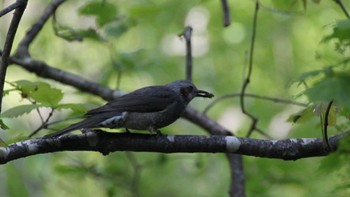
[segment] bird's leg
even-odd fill
[[[129,129],[127,128],[125,128],[125,133],[131,133]]]
[[[83,128],[79,130],[83,133],[81,134],[85,134],[89,132],[91,132],[93,131],[89,128]]]
[[[161,131],[152,127],[150,127],[149,130],[151,134],[156,133],[156,135],[162,135]]]

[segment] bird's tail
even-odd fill
[[[99,124],[103,119],[101,120],[102,119],[98,116],[87,117],[86,119],[79,122],[71,125],[66,128],[65,128],[54,133],[49,134],[44,136],[43,138],[52,138],[57,137],[61,135],[65,134],[78,129],[85,128],[92,128]]]

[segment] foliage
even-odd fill
[[[232,20],[231,26],[225,29],[221,26],[222,14],[219,2],[212,1],[101,1],[94,0],[81,2],[69,1],[56,11],[52,24],[46,24],[31,47],[31,55],[63,70],[69,71],[112,88],[128,91],[147,85],[160,84],[184,77],[184,43],[177,36],[186,24],[193,26],[194,81],[199,86],[209,90],[219,96],[241,91],[243,73],[247,64],[246,52],[249,48],[252,32],[253,1],[229,1]],[[259,12],[252,78],[247,92],[279,98],[286,98],[309,104],[305,108],[268,103],[256,98],[246,100],[247,110],[259,118],[258,126],[275,138],[288,137],[321,137],[320,116],[325,113],[327,103],[331,100],[336,101],[330,112],[330,135],[348,129],[350,104],[349,83],[349,20],[343,20],[344,16],[337,4],[332,1],[274,1],[261,1],[261,8]],[[7,165],[0,178],[6,185],[1,186],[0,196],[61,196],[65,195],[88,196],[93,193],[99,196],[226,196],[230,179],[225,157],[221,155],[187,154],[164,155],[145,153],[116,153],[106,157],[95,153],[70,153],[40,155]],[[348,144],[345,139],[339,151],[324,159],[312,158],[294,162],[281,161],[246,157],[244,163],[248,196],[313,196],[330,196],[334,190],[345,197],[348,187]],[[10,142],[19,135],[11,130],[17,130],[27,136],[34,126],[44,124],[40,117],[48,118],[48,124],[70,117],[60,112],[67,108],[80,116],[90,107],[82,103],[102,103],[99,99],[75,92],[65,86],[32,76],[15,67],[9,67],[7,87],[4,93],[4,111],[1,116],[1,128],[10,127],[2,144]],[[232,99],[218,103],[207,114],[239,135],[245,135],[251,123],[240,114],[239,100]],[[39,17],[34,14],[46,7],[47,1],[39,1],[37,7],[27,10],[27,15],[16,36],[20,38]],[[202,130],[184,121],[180,120],[161,131],[165,133],[186,133],[203,134]],[[192,106],[200,110],[208,103],[199,100]],[[285,121],[289,115],[289,124],[285,128]],[[1,35],[6,35],[5,29],[1,28]],[[253,137],[263,137],[257,133],[253,133]],[[64,99],[76,101],[67,103]],[[43,129],[37,136],[44,134]],[[58,116],[49,116],[54,112]],[[349,9],[348,2],[344,2]],[[3,47],[3,38],[0,43]]]

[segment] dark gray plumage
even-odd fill
[[[142,88],[120,97],[98,108],[90,110],[86,114],[86,118],[80,122],[71,125],[64,129],[48,135],[43,138],[56,137],[75,130],[85,128],[122,128],[140,130],[148,130],[151,132],[155,132],[160,133],[158,129],[165,127],[177,120],[184,111],[188,103],[195,97],[205,97],[210,98],[214,95],[202,90],[198,90],[194,84],[189,81],[179,80],[167,84],[163,86],[151,86]]]

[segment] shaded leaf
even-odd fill
[[[96,17],[96,24],[100,27],[101,27],[115,18],[116,18],[117,12],[116,6],[112,4],[105,1],[91,1],[93,2],[89,2],[79,9],[79,12],[81,15],[94,16]]]
[[[5,141],[0,138],[0,147],[5,147],[9,145],[5,143]]]
[[[0,119],[0,128],[4,130],[6,130],[10,128],[4,123],[2,119]]]
[[[289,122],[298,123],[302,123],[307,121],[314,117],[315,117],[314,110],[315,106],[313,105],[314,106],[310,106],[296,113],[291,115],[287,120]]]
[[[342,42],[345,41],[350,41],[350,20],[340,20],[336,22],[333,29],[333,33],[327,36],[322,40],[324,41],[328,41],[331,39],[337,39]]]
[[[333,33],[323,38],[322,42],[326,42],[330,40],[335,39],[338,41],[335,45],[336,51],[341,52],[339,53],[344,53],[344,51],[350,47],[350,20],[340,20],[335,24],[333,29]]]
[[[87,104],[79,104],[71,103],[67,103],[65,104],[61,104],[57,105],[56,109],[69,109],[76,113],[82,114],[86,113],[88,109],[90,109],[91,106]]]
[[[112,23],[111,23],[106,26],[106,30],[105,31],[107,35],[107,36],[115,38],[117,38],[124,34],[129,28],[127,24],[125,22],[121,21],[116,21]]]
[[[340,104],[344,105],[349,108],[350,108],[350,94],[349,96],[350,88],[350,75],[349,75],[345,73],[336,73],[332,75],[329,75],[323,78],[312,87],[304,91],[304,94],[308,96],[311,101],[316,102],[328,102],[333,99]]]
[[[32,110],[37,109],[40,107],[42,107],[42,105],[36,104],[28,104],[26,105],[22,105],[11,108],[1,114],[1,118],[15,118],[31,112]]]
[[[65,39],[63,40],[72,41],[81,41],[85,38],[86,38],[97,41],[102,41],[103,39],[96,31],[96,30],[91,28],[87,29],[74,29],[70,27],[56,24],[55,27],[55,34],[59,37]]]

